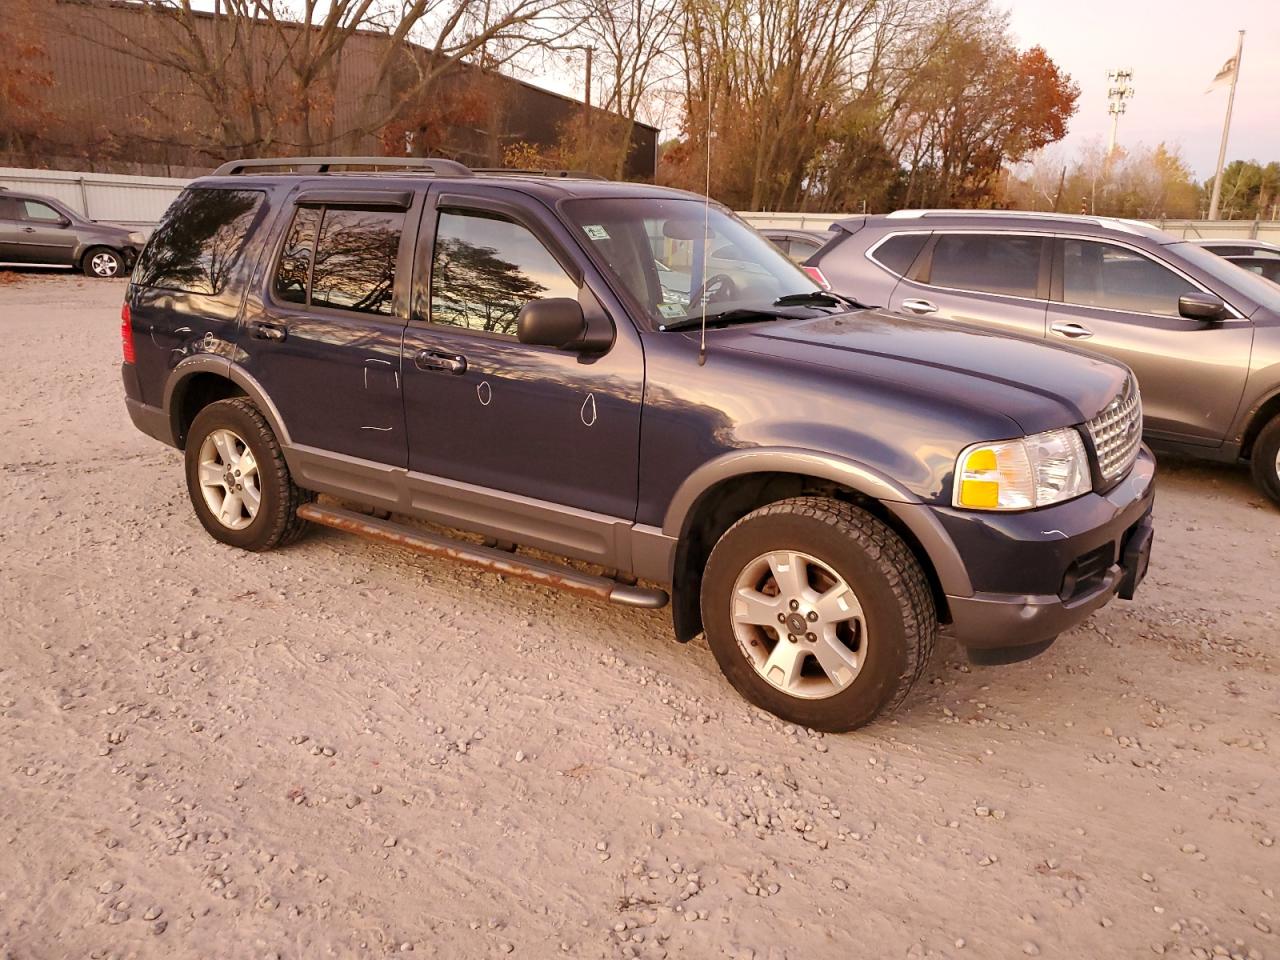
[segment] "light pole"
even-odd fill
[[[1106,156],[1109,160],[1116,147],[1119,116],[1126,111],[1126,101],[1133,96],[1135,91],[1132,85],[1133,74],[1130,69],[1108,71],[1109,88],[1108,92],[1109,104],[1108,109],[1112,119],[1109,141]]]

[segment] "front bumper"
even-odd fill
[[[961,645],[974,648],[1004,648],[1042,643],[1078,625],[1117,595],[1130,599],[1145,574],[1151,547],[1155,460],[1144,446],[1128,475],[1106,493],[1094,493],[1054,507],[1014,514],[987,514],[943,508],[935,509],[971,579],[973,593],[947,597],[953,634]]]

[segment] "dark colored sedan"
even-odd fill
[[[124,275],[131,267],[146,238],[144,234],[124,227],[88,220],[54,198],[0,188],[0,265],[49,267],[80,269],[88,276],[110,278]]]

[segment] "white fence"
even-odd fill
[[[169,204],[189,181],[185,179],[26,169],[0,167],[0,186],[54,197],[89,219],[106,221],[128,225],[153,225],[158,222]]]
[[[90,219],[133,225],[154,225],[174,198],[189,181],[185,179],[10,168],[0,168],[0,185],[55,197]],[[1280,243],[1280,221],[1235,221],[1152,220],[1148,222],[1177,236],[1187,238],[1252,238]],[[744,212],[740,215],[755,227],[784,227],[824,230],[833,222],[851,214],[784,212]]]

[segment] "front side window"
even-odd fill
[[[173,202],[139,258],[133,280],[140,285],[210,295],[219,292],[228,279],[243,249],[253,223],[262,206],[264,195],[263,191],[205,188],[188,188]]]
[[[483,213],[444,210],[439,215],[432,264],[430,294],[430,322],[514,337],[520,309],[528,302],[539,299],[564,297],[577,299],[578,287],[546,248],[527,228],[507,219]]]
[[[45,222],[59,222],[63,219],[63,215],[48,204],[28,199],[21,202],[25,218],[32,221]]]
[[[1040,237],[997,234],[940,234],[933,251],[928,282],[932,285],[960,290],[1033,298],[1037,295],[1041,258],[1044,240]]]
[[[655,326],[702,315],[704,304],[708,318],[734,311],[768,310],[782,297],[820,293],[816,285],[769,240],[719,206],[683,198],[631,197],[578,199],[566,202],[562,207],[586,243],[625,288]]]
[[[1065,239],[1063,249],[1063,300],[1067,303],[1137,313],[1179,317],[1178,299],[1181,295],[1198,289],[1193,283],[1135,250],[1114,244],[1087,240]]]
[[[276,297],[287,302],[382,315],[393,315],[395,272],[404,218],[403,211],[371,210],[305,206],[297,208],[278,261],[273,287]]]

